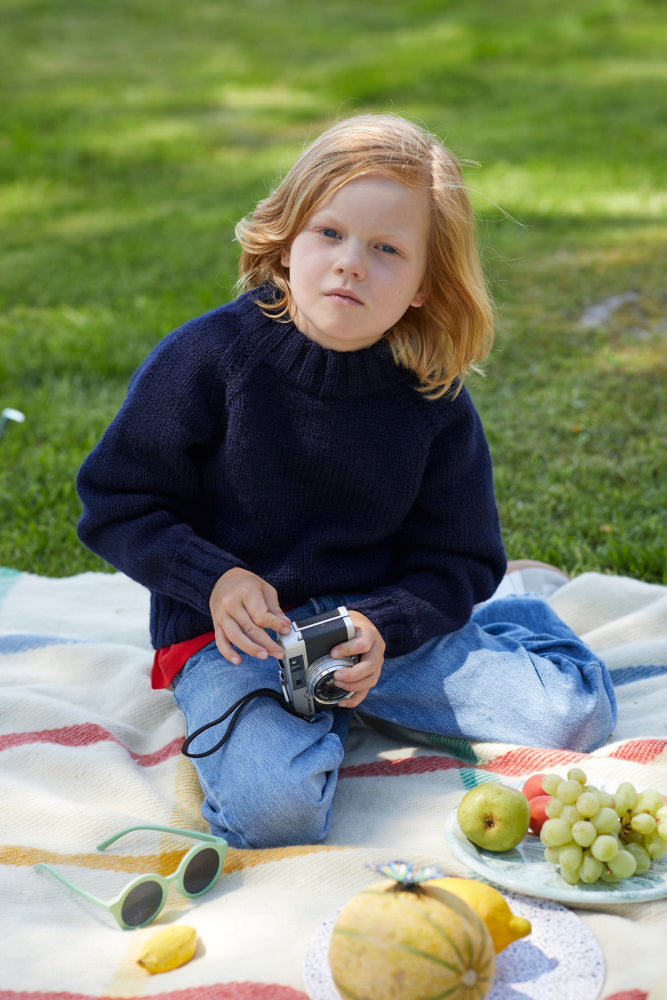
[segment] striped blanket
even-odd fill
[[[571,581],[550,599],[557,612],[604,657],[613,675],[619,703],[618,727],[605,747],[590,755],[513,745],[419,740],[406,733],[379,733],[354,723],[346,749],[330,832],[323,845],[255,851],[229,850],[221,880],[195,903],[172,891],[156,924],[134,931],[120,931],[110,915],[73,894],[32,864],[46,860],[83,889],[110,901],[137,872],[172,872],[184,844],[150,830],[130,835],[102,854],[95,846],[115,832],[141,822],[203,830],[200,789],[190,762],[180,754],[184,726],[168,691],[151,691],[147,592],[120,574],[89,573],[61,580],[8,570],[0,571],[0,1000],[89,1000],[154,997],[164,1000],[308,1000],[303,961],[314,935],[345,901],[374,879],[366,865],[400,858],[417,865],[435,863],[451,874],[471,874],[444,841],[444,822],[466,788],[483,780],[520,780],[532,773],[582,765],[592,783],[614,787],[623,779],[667,793],[667,588],[619,577],[585,574]],[[643,1000],[667,997],[667,898],[575,909],[585,933],[593,933],[605,961],[599,1000]],[[201,943],[193,962],[166,974],[151,976],[135,963],[143,943],[159,928],[175,922],[194,925]],[[528,995],[518,985],[501,996],[517,1000]]]

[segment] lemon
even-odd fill
[[[425,885],[438,887],[457,896],[469,905],[483,921],[491,935],[496,955],[514,941],[530,934],[531,930],[530,921],[517,915],[513,914],[506,900],[500,892],[485,883],[470,879],[450,877],[441,879],[429,880]]]
[[[152,936],[145,944],[137,961],[144,968],[152,974],[169,971],[186,963],[193,957],[197,947],[197,935],[195,929],[187,925],[174,925],[165,928]]]

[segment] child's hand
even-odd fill
[[[283,648],[269,636],[265,629],[271,629],[286,635],[290,629],[290,621],[280,608],[276,590],[257,575],[245,569],[235,567],[223,574],[214,585],[209,602],[214,627],[217,648],[224,657],[232,663],[238,664],[242,661],[234,646],[248,654],[264,660],[269,655],[280,658],[283,654]]]
[[[338,703],[339,707],[353,708],[361,703],[369,691],[378,681],[384,660],[385,643],[376,627],[361,613],[351,610],[347,612],[355,627],[355,637],[334,647],[331,652],[335,657],[355,655],[359,656],[359,660],[353,667],[338,669],[333,676],[337,685],[346,690],[355,692],[352,697]]]

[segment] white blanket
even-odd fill
[[[585,574],[570,582],[550,599],[557,612],[605,658],[616,684],[620,721],[609,743],[592,755],[459,740],[447,746],[409,746],[356,724],[352,729],[336,795],[332,827],[324,845],[253,851],[229,850],[223,874],[216,887],[193,903],[172,890],[165,909],[152,927],[122,932],[111,918],[32,867],[37,860],[47,861],[77,884],[108,901],[138,872],[174,870],[176,842],[157,833],[134,834],[100,854],[94,846],[117,830],[143,822],[205,830],[200,814],[201,793],[191,763],[180,754],[184,725],[168,691],[151,691],[147,592],[122,575],[89,573],[62,580],[0,569],[0,1000],[89,1000],[159,996],[183,1000],[307,1000],[302,966],[313,935],[341,904],[374,879],[365,864],[403,858],[415,864],[436,863],[452,874],[472,874],[450,851],[442,833],[446,817],[481,770],[515,780],[546,769],[563,771],[577,761],[595,784],[614,786],[624,779],[667,792],[667,588],[600,574]],[[576,910],[601,945],[606,970],[600,997],[607,1000],[644,1000],[667,996],[667,899]],[[174,922],[195,926],[201,944],[194,960],[169,974],[150,976],[135,961],[143,942],[159,928]]]

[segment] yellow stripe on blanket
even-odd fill
[[[174,872],[187,850],[167,850],[157,853],[138,855],[113,855],[97,853],[73,853],[53,852],[16,845],[5,845],[0,847],[0,864],[11,866],[31,866],[38,862],[94,869],[142,873],[151,872],[165,876]],[[228,873],[246,870],[290,858],[323,852],[337,852],[347,849],[343,847],[318,845],[299,845],[271,849],[249,850],[229,849],[223,870]]]

